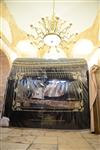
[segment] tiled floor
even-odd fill
[[[100,150],[100,135],[91,134],[89,130],[74,131],[62,130],[43,129],[36,129],[14,128],[0,128],[0,150]]]

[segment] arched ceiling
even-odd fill
[[[91,26],[97,14],[97,12],[99,9],[99,0],[55,0],[55,12],[56,16],[57,16],[64,20],[72,23],[73,25],[72,30],[79,33]],[[3,0],[5,1],[7,6],[14,18],[18,26],[23,30],[27,32],[30,32],[30,24],[35,24],[43,17],[47,16],[51,17],[52,13],[53,4],[53,0]]]
[[[100,38],[99,40],[100,34],[100,17],[99,0],[55,0],[55,10],[56,16],[60,17],[61,19],[72,23],[72,33],[76,33],[77,32],[79,33],[76,40],[76,44],[72,42],[69,40],[70,45],[68,45],[68,42],[62,40],[58,47],[51,48],[44,44],[44,45],[39,47],[39,45],[35,42],[39,40],[37,40],[33,39],[34,44],[30,45],[32,43],[27,35],[31,30],[30,29],[30,24],[37,25],[41,18],[46,16],[51,17],[52,13],[52,10],[53,0],[1,0],[0,2],[1,10],[0,19],[1,23],[0,34],[0,43],[1,43],[0,47],[5,53],[9,58],[11,63],[12,63],[15,58],[18,57],[33,57],[31,58],[37,57],[42,58],[55,56],[59,57],[72,58],[81,57],[87,59],[85,60],[90,60],[91,57],[95,52],[100,51],[99,47],[100,45]],[[100,58],[96,58],[98,54],[96,52],[95,58],[96,60]]]

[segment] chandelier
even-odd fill
[[[71,30],[72,23],[68,23],[65,21],[56,16],[55,15],[55,0],[53,0],[53,6],[52,15],[51,17],[47,17],[41,18],[39,22],[38,23],[37,27],[35,27],[35,26],[31,24],[30,26],[32,31],[32,34],[28,34],[29,39],[30,37],[31,43],[32,44],[36,44],[39,50],[42,47],[46,46],[44,45],[51,47],[58,47],[58,46],[62,48],[63,49],[68,49],[69,44],[73,43],[77,40],[75,40],[77,35],[78,35],[77,33],[73,34],[72,34],[70,30]]]

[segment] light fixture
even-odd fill
[[[57,29],[57,25],[55,15],[55,0],[53,0],[53,8],[52,17],[50,23],[50,31],[51,29],[50,33],[46,34],[44,37],[44,43],[50,46],[55,46],[59,45],[59,44],[61,41],[61,39],[59,35],[55,33],[57,32],[55,32]]]
[[[72,25],[72,23],[68,23],[59,18],[60,17],[55,16],[55,0],[53,0],[53,8],[52,15],[51,17],[47,17],[41,18],[41,19],[38,23],[37,27],[35,27],[32,25],[30,25],[30,26],[32,30],[32,35],[28,34],[28,36],[30,39],[31,40],[31,44],[33,44],[33,43],[37,45],[38,49],[40,49],[44,47],[45,45],[49,47],[48,48],[53,47],[55,47],[53,46],[58,47],[58,46],[63,49],[66,49],[67,51],[69,44],[70,44],[74,42],[75,42],[75,38],[77,34],[78,33],[74,34],[71,34],[70,30]]]
[[[52,33],[50,33],[44,36],[44,43],[48,45],[49,46],[55,46],[59,45],[59,44],[61,40],[60,36],[56,34]]]

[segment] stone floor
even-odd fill
[[[44,129],[40,129],[16,128],[0,128],[0,150],[100,150],[100,135],[91,134],[89,130],[74,131],[64,130],[60,130]]]

